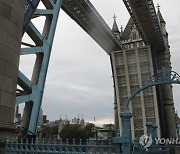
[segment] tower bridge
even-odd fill
[[[36,61],[33,67],[34,67],[31,81],[21,72],[14,75],[19,77],[18,84],[22,89],[18,94],[16,98],[16,104],[25,103],[25,107],[24,112],[22,126],[24,130],[25,135],[35,135],[36,133],[37,121],[42,99],[42,98],[47,72],[52,45],[58,17],[60,9],[61,8],[89,35],[110,55],[115,51],[124,49],[123,43],[119,40],[111,30],[98,12],[89,0],[28,0],[26,7],[24,21],[24,26],[22,31],[26,32],[34,42],[35,46],[27,42],[22,42],[26,47],[21,49],[21,55],[36,54]],[[157,58],[161,59],[157,67],[154,68],[160,67],[166,62],[168,67],[170,64],[168,52],[168,45],[163,36],[163,32],[160,26],[160,22],[158,18],[155,10],[154,5],[152,0],[123,0],[125,5],[131,16],[144,42],[148,45],[152,46],[156,52],[166,52],[165,56],[161,54],[160,55],[156,54]],[[34,24],[30,21],[32,17],[33,18],[37,18],[41,16],[45,16],[46,20],[44,24],[43,33],[40,33]],[[36,9],[40,1],[45,5],[45,9]],[[13,122],[11,119],[11,126]],[[168,115],[171,117],[174,115]]]

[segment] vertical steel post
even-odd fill
[[[132,113],[128,111],[124,112],[123,111],[120,115],[122,119],[122,128],[123,126],[122,135],[122,142],[123,154],[131,154],[132,150],[132,145],[131,130],[131,124],[130,120],[132,116]]]
[[[157,138],[158,137],[157,132],[157,130],[158,126],[154,124],[153,124],[152,128],[153,130],[152,135],[153,139]]]
[[[147,133],[151,134],[152,136],[153,132],[153,124],[150,122],[149,122],[146,124],[147,128]]]

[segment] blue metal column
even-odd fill
[[[34,67],[31,82],[20,70],[18,75],[19,79],[18,84],[24,91],[22,95],[18,96],[16,99],[16,104],[25,103],[25,106],[23,116],[23,120],[21,125],[24,129],[24,134],[34,135],[36,132],[38,117],[42,99],[43,93],[46,77],[48,67],[51,51],[52,46],[55,32],[58,19],[59,12],[61,7],[62,0],[41,0],[44,5],[45,5],[46,9],[37,9],[34,14],[34,17],[45,16],[46,18],[43,30],[43,31],[42,35],[31,21],[28,26],[26,32],[35,43],[37,45],[33,47],[34,46],[28,45],[32,48],[22,48],[21,53],[21,55],[25,55],[34,54],[36,55],[36,59]]]
[[[123,126],[122,135],[122,142],[123,154],[131,154],[132,152],[132,145],[131,130],[131,124],[130,120],[132,117],[132,113],[127,111],[126,112],[122,112],[120,116],[121,116],[122,120],[122,128]]]

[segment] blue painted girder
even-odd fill
[[[40,1],[41,0],[27,0],[26,2],[25,11],[24,20],[23,29],[23,33],[24,33],[33,15]]]
[[[25,102],[25,106],[23,114],[23,118],[22,122],[21,127],[24,127],[27,132],[32,132],[30,133],[36,134],[37,125],[39,113],[41,106],[42,98],[45,84],[46,76],[48,68],[51,51],[52,46],[55,32],[58,19],[59,13],[61,6],[62,0],[53,1],[51,0],[41,0],[44,5],[45,5],[46,9],[37,9],[34,13],[33,17],[45,16],[46,20],[44,24],[44,29],[42,34],[40,33],[34,24],[30,21],[26,30],[26,32],[34,42],[37,45],[21,49],[21,55],[25,55],[34,54],[36,55],[36,59],[32,75],[32,79],[30,80],[20,71],[19,70],[18,77],[18,84],[24,91],[24,93],[16,98],[16,103],[17,105]]]

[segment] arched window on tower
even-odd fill
[[[136,33],[134,32],[132,36],[133,40],[137,39],[136,38]]]

